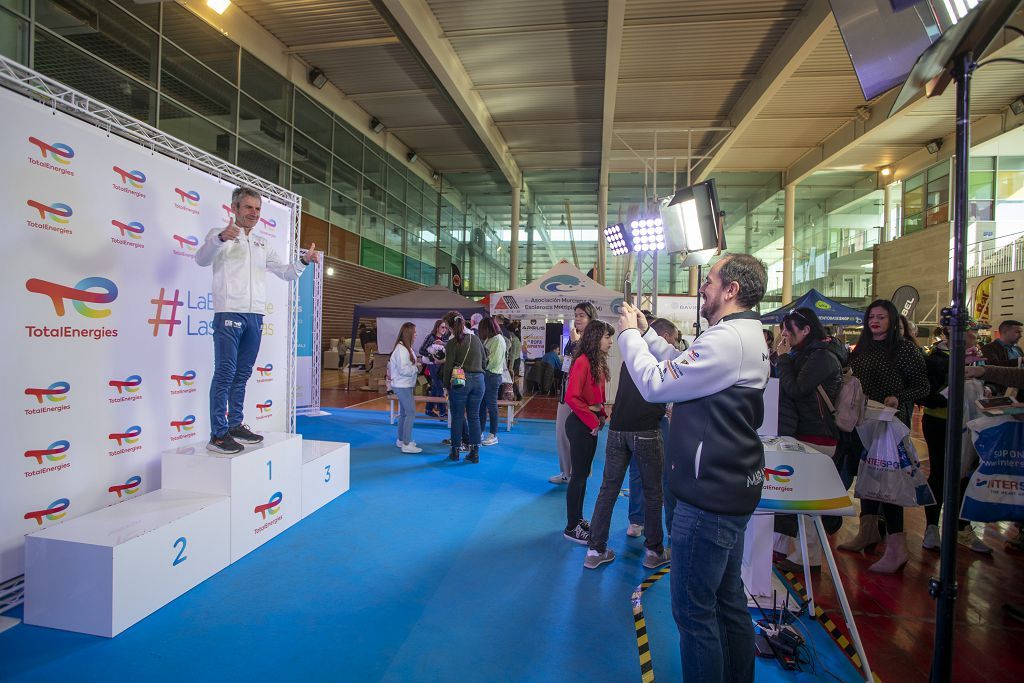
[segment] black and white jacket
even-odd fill
[[[732,515],[751,514],[760,501],[764,466],[763,447],[755,429],[763,422],[764,408],[763,394],[769,375],[768,354],[757,313],[747,311],[727,316],[699,337],[687,351],[679,352],[650,329],[642,337],[638,331],[623,331],[618,342],[625,364],[645,401],[674,403],[669,439],[665,446],[669,487],[676,498],[709,512]]]

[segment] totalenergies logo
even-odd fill
[[[141,486],[142,481],[141,476],[137,475],[131,477],[122,484],[113,485],[108,488],[108,492],[116,493],[119,500],[122,496],[122,494],[131,495],[137,493]]]
[[[126,223],[116,220],[112,220],[111,224],[119,230],[122,237],[128,237],[135,240],[141,239],[142,233],[146,230],[143,224],[137,221]]]
[[[109,380],[108,385],[117,389],[118,395],[124,392],[133,393],[137,392],[141,389],[142,380],[141,376],[137,375],[132,375],[122,380]]]
[[[276,229],[277,225],[276,220],[272,218],[264,218],[260,217],[260,222],[265,229],[272,230]]]
[[[62,518],[66,515],[66,511],[70,505],[69,499],[65,498],[61,498],[50,503],[46,508],[39,510],[31,511],[24,514],[24,519],[34,519],[38,525],[43,525],[43,517],[51,521],[55,521]]]
[[[261,414],[269,413],[273,404],[272,400],[268,399],[263,403],[257,403],[256,406]]]
[[[145,174],[138,170],[126,170],[116,165],[112,169],[120,178],[122,184],[129,185],[137,189],[142,189],[147,179]]]
[[[40,220],[45,220],[59,224],[67,224],[73,213],[72,207],[64,203],[55,203],[51,205],[45,204],[36,200],[31,199],[27,201],[27,205],[38,211]]]
[[[61,402],[65,400],[70,390],[70,383],[63,381],[59,381],[50,385],[46,388],[27,388],[23,391],[26,395],[35,396],[38,403],[42,404],[44,397],[51,402]]]
[[[571,275],[557,275],[544,281],[539,285],[540,289],[546,292],[556,293],[571,292],[580,288],[582,284],[579,278]]]
[[[268,363],[264,366],[257,366],[256,369],[259,374],[260,378],[272,378],[273,366],[271,363]],[[268,400],[268,404],[270,403]]]
[[[185,249],[189,252],[195,252],[200,240],[195,235],[182,236],[175,234],[171,238],[177,242],[182,249]]]
[[[86,304],[107,304],[112,302],[117,298],[118,289],[115,283],[107,278],[97,277],[87,277],[71,287],[35,278],[29,279],[26,283],[26,289],[31,292],[41,294],[50,298],[53,304],[55,312],[58,316],[63,316],[65,312],[64,299],[70,299],[77,313],[90,318],[101,318],[109,316],[111,311],[109,308],[91,308]],[[95,289],[103,290],[102,292],[90,291]]]
[[[766,467],[764,471],[766,478],[774,479],[775,482],[784,484],[790,482],[795,471],[793,467],[788,465],[780,465],[773,469]]]
[[[38,464],[42,466],[44,457],[49,461],[54,462],[60,461],[67,457],[67,453],[70,448],[70,442],[66,440],[61,440],[51,443],[46,449],[30,450],[24,452],[24,456],[30,458],[35,458]]]
[[[28,141],[39,148],[42,158],[49,159],[61,164],[70,164],[71,160],[75,155],[74,149],[65,143],[47,143],[33,136],[29,136]]]
[[[139,441],[142,430],[140,426],[134,425],[122,432],[118,433],[112,433],[108,434],[108,438],[115,441],[118,446],[125,444],[134,444]]]
[[[176,386],[189,386],[193,385],[196,377],[196,372],[193,370],[187,370],[186,372],[179,374],[174,374],[170,375],[170,379],[176,382]]]
[[[255,506],[254,513],[258,513],[262,515],[262,519],[266,519],[269,513],[270,516],[277,515],[280,509],[283,498],[282,492],[278,491],[271,496],[267,503]]]
[[[170,420],[170,426],[175,427],[177,432],[188,431],[193,430],[196,419],[195,415],[188,415],[179,420]]]
[[[200,194],[192,189],[187,191],[176,187],[174,191],[181,199],[182,203],[188,206],[197,206],[200,200]]]

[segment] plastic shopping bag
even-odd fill
[[[907,507],[935,505],[935,499],[928,485],[912,442],[909,429],[902,421],[894,420],[890,422],[869,420],[856,428],[865,447],[861,454],[854,496],[861,499],[871,499]]]
[[[961,519],[983,522],[1012,521],[1024,521],[1024,422],[1004,416],[1000,417],[980,417],[967,425],[974,438],[974,444],[980,459],[980,465],[970,478],[960,514]]]
[[[978,465],[978,454],[974,445],[974,438],[968,424],[973,420],[984,416],[976,405],[976,400],[984,397],[984,383],[978,379],[964,381],[964,426],[962,432],[961,467],[961,478],[967,478]]]

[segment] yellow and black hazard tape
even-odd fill
[[[637,645],[641,671],[641,679],[643,683],[654,683],[654,672],[642,603],[642,597],[644,592],[659,580],[669,573],[671,566],[665,566],[654,573],[638,586],[634,590],[631,597],[633,614]]]
[[[815,609],[814,619],[823,625],[830,636],[858,669],[863,673],[863,667],[859,656],[853,643],[832,619],[817,603]],[[806,604],[808,600],[806,589],[793,572],[786,572],[782,574],[786,580],[796,592],[799,598]],[[872,672],[873,678],[876,683],[882,683],[877,673]]]

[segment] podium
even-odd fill
[[[350,445],[346,443],[325,441],[302,440],[302,470],[301,517],[304,519],[338,496],[348,491],[350,486]]]
[[[162,487],[230,497],[230,561],[234,562],[291,526],[301,519],[302,439],[299,435],[273,432],[262,434],[265,438],[261,444],[248,445],[239,454],[227,455],[216,454],[199,447],[187,447],[165,451],[161,458]]]
[[[229,501],[225,496],[161,489],[26,536],[25,623],[107,637],[113,637],[229,565]]]

